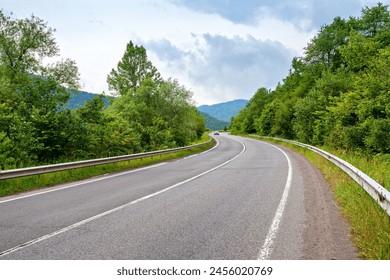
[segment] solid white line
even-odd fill
[[[77,187],[81,185],[92,183],[99,181],[108,179],[133,173],[149,169],[159,167],[163,165],[167,164],[167,162],[164,162],[156,164],[149,166],[143,167],[128,171],[126,171],[112,175],[108,175],[103,177],[101,177],[94,179],[87,179],[81,182],[73,183],[68,184],[62,187],[52,187],[52,188],[48,190],[40,191],[30,194],[24,195],[18,195],[15,197],[3,200],[2,201],[0,197],[0,204],[9,202],[22,199],[40,195],[53,192],[70,188]],[[219,140],[215,139],[217,143],[215,146],[210,149],[196,155],[204,154],[213,150],[219,145]],[[188,159],[192,157],[193,156],[191,156],[181,159],[182,160]]]
[[[285,206],[287,201],[290,188],[291,188],[293,171],[291,161],[288,155],[281,149],[271,144],[265,143],[277,149],[283,153],[287,160],[288,164],[288,173],[287,180],[285,186],[284,191],[272,223],[270,227],[266,238],[263,246],[258,256],[258,260],[265,260],[269,259],[273,249],[273,244],[278,232],[280,222],[284,212]]]
[[[246,145],[239,141],[234,140],[242,144],[243,148],[241,152],[237,155],[231,159],[221,164],[202,173],[173,185],[157,192],[151,194],[130,202],[121,206],[115,208],[81,221],[59,230],[45,235],[22,244],[4,251],[0,253],[0,257],[7,255],[45,240],[83,225],[98,219],[116,212],[130,206],[158,195],[192,181],[213,171],[224,166],[237,158],[246,151]]]

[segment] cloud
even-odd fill
[[[359,15],[363,4],[373,3],[369,0],[326,0],[298,0],[294,1],[288,0],[264,0],[260,1],[256,0],[244,0],[240,1],[224,0],[211,1],[207,0],[171,0],[173,3],[206,13],[217,14],[224,18],[236,23],[252,25],[256,25],[258,21],[265,17],[275,18],[280,20],[294,23],[296,27],[307,31],[318,28],[323,25],[331,22],[335,16],[346,18]]]
[[[211,1],[207,0],[174,0],[171,2],[181,5],[188,7],[188,8],[207,13],[213,13],[218,14],[223,17],[235,23],[252,23],[253,19],[256,18],[257,11],[259,8],[259,1],[257,0],[236,1],[224,0]]]
[[[182,64],[182,60],[186,53],[182,51],[171,43],[169,40],[165,39],[161,39],[161,40],[154,41],[150,41],[146,43],[146,47],[152,51],[156,53],[160,60],[164,61],[166,63],[170,66],[173,66],[178,64]]]
[[[266,40],[259,40],[249,35],[245,37],[235,36],[231,38],[219,35],[202,34],[197,36],[193,34],[194,44],[191,50],[181,50],[166,39],[143,43],[149,52],[153,52],[161,63],[159,68],[168,73],[175,73],[175,77],[180,76],[180,81],[186,81],[186,86],[195,91],[195,97],[200,104],[208,104],[242,98],[249,99],[259,87],[274,88],[288,72],[294,53],[278,42]]]

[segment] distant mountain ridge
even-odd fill
[[[231,117],[235,117],[241,109],[245,107],[249,100],[239,99],[235,100],[212,105],[203,105],[198,107],[198,109],[201,114],[205,119],[206,123],[206,127],[213,130],[221,130],[225,128],[230,126],[230,121]],[[84,106],[85,102],[94,98],[97,94],[81,91],[77,93],[72,93],[66,109],[76,109]],[[107,105],[109,104],[108,98],[104,98]]]
[[[198,111],[204,117],[206,124],[206,128],[213,130],[222,130],[226,127],[227,129],[230,125],[230,122],[220,120],[213,117],[206,113]]]
[[[76,109],[80,107],[83,107],[86,101],[91,100],[96,96],[99,94],[96,94],[83,91],[82,91],[76,93],[74,92],[71,93],[71,96],[69,100],[67,106],[66,104],[65,109],[69,109],[71,110]],[[107,106],[109,103],[109,102],[108,98],[105,98],[103,99]]]
[[[198,107],[199,111],[207,114],[215,118],[224,121],[231,123],[230,122],[231,117],[235,117],[239,112],[241,109],[245,108],[245,107],[249,101],[250,100],[239,99],[235,100],[216,104],[212,105],[203,105]]]

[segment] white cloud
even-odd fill
[[[251,36],[242,37],[238,36],[231,38],[219,35],[202,34],[193,38],[197,41],[198,48],[194,48],[190,51],[181,50],[167,40],[151,41],[145,43],[146,48],[152,52],[154,57],[159,60],[163,75],[167,73],[174,73],[187,83],[195,93],[195,97],[199,104],[208,104],[242,98],[249,99],[259,87],[274,88],[279,81],[287,74],[293,54],[279,42],[259,40]]]
[[[247,25],[256,25],[259,17],[272,15],[272,18],[293,23],[298,28],[308,31],[319,28],[322,24],[330,23],[334,17],[339,16],[346,19],[350,16],[358,16],[363,5],[374,5],[379,1],[371,0],[313,0],[297,0],[293,1],[289,0],[243,0],[239,1],[219,0],[210,1],[208,0],[169,0],[177,5],[184,6],[204,13],[217,14],[235,23],[241,23]],[[389,2],[387,0],[380,2]]]

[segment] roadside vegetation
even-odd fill
[[[231,132],[254,133],[265,136],[273,136],[300,141],[308,144],[325,146],[350,152],[358,152],[366,156],[390,154],[390,17],[389,6],[379,4],[371,8],[364,8],[360,18],[351,17],[347,20],[336,17],[331,24],[324,25],[308,45],[303,56],[294,58],[289,75],[273,90],[260,88],[247,105],[232,122]]]
[[[127,45],[122,58],[115,69],[108,74],[107,80],[111,94],[117,97],[107,106],[102,95],[89,101],[82,107],[72,110],[66,109],[71,93],[80,91],[79,74],[76,61],[69,59],[59,59],[60,52],[54,36],[55,30],[47,26],[46,22],[35,16],[24,19],[15,19],[0,10],[0,170],[105,157],[185,146],[201,138],[205,128],[205,121],[199,114],[192,100],[192,93],[173,79],[164,80],[148,58],[145,48],[135,45],[131,40]],[[58,63],[44,64],[44,61],[58,59]]]
[[[213,139],[207,145],[183,151],[175,152],[163,155],[128,161],[124,161],[115,163],[75,169],[38,175],[24,177],[4,180],[0,180],[0,197],[8,195],[16,194],[20,192],[33,190],[79,180],[86,179],[101,175],[127,170],[134,169],[161,162],[181,158],[207,150],[213,147],[215,143]],[[196,141],[192,144],[206,143],[211,138],[206,134],[204,134],[200,140]]]

